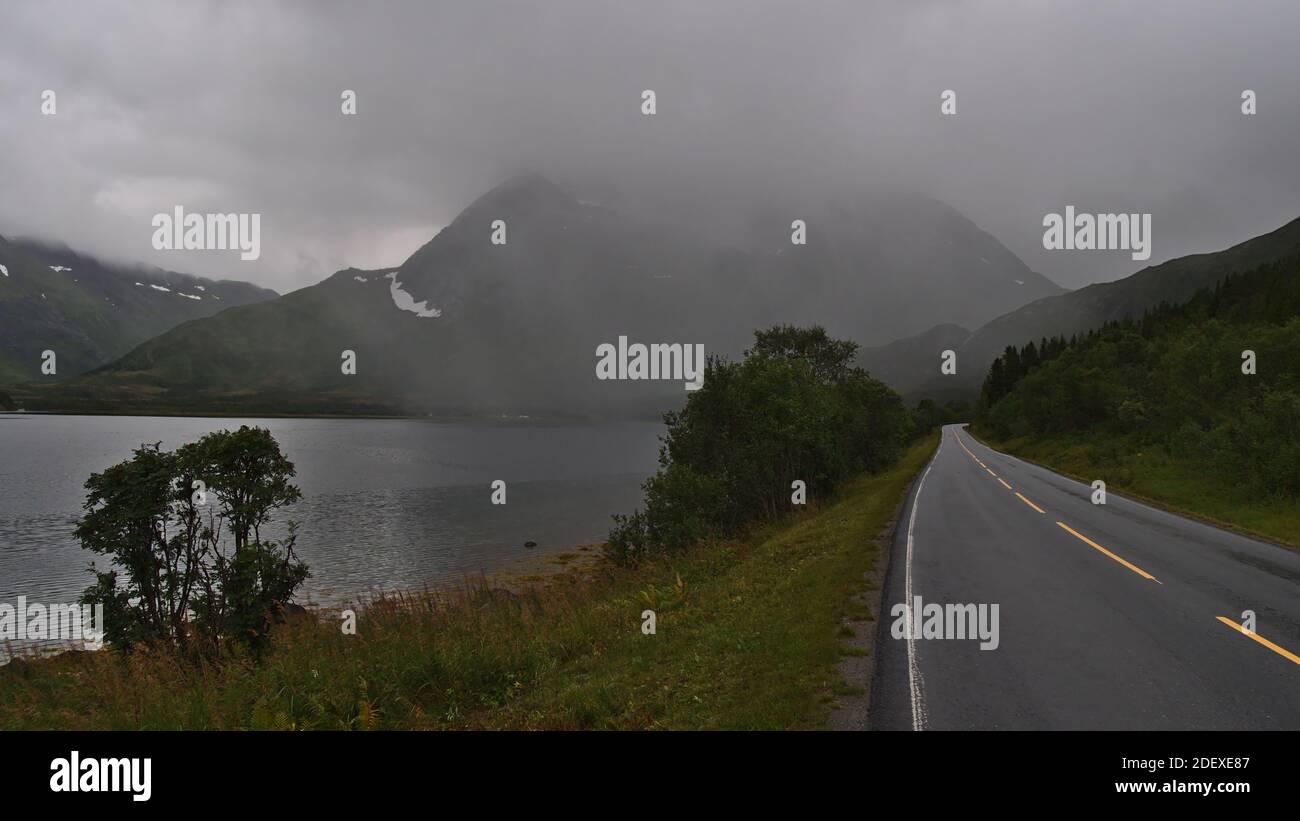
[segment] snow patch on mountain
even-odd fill
[[[394,271],[384,276],[391,280],[390,289],[390,295],[395,306],[402,311],[413,313],[422,318],[436,318],[441,316],[441,310],[435,307],[430,307],[427,300],[416,303],[413,296],[401,288],[401,283],[397,280],[398,272]]]

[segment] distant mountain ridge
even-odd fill
[[[1047,337],[1074,335],[1098,328],[1108,322],[1140,317],[1144,311],[1163,302],[1181,303],[1230,274],[1249,270],[1262,264],[1286,259],[1300,252],[1300,217],[1275,230],[1220,251],[1186,256],[1143,269],[1123,279],[1091,285],[1073,292],[1039,299],[984,324],[963,336],[959,329],[935,329],[885,345],[864,350],[859,357],[864,366],[907,397],[952,398],[959,395],[974,398],[992,362],[1009,344],[1018,346]],[[940,356],[945,348],[956,351],[957,375],[947,376],[939,374]]]
[[[340,271],[314,286],[174,328],[61,390],[37,390],[25,398],[30,407],[140,407],[149,403],[198,410],[373,413],[623,415],[682,401],[681,383],[601,382],[594,377],[596,347],[624,335],[634,342],[698,343],[710,354],[738,355],[758,328],[780,323],[821,324],[834,335],[877,341],[929,327],[937,319],[979,322],[1061,288],[1030,270],[1002,245],[953,209],[924,197],[828,203],[807,216],[808,244],[791,245],[791,219],[771,213],[754,219],[753,241],[725,244],[686,229],[576,198],[544,177],[529,173],[511,179],[475,200],[457,218],[396,269]],[[356,374],[343,374],[339,363],[347,350],[356,355]],[[490,242],[495,220],[505,222],[506,244]]]
[[[209,316],[219,311],[275,297],[276,292],[244,282],[203,278],[157,268],[109,263],[62,246],[32,240],[0,238],[0,380],[7,382],[49,378],[41,373],[42,351],[55,351],[58,378],[80,374],[119,357],[146,340],[190,320]]]

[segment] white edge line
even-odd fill
[[[926,479],[942,448],[945,437],[941,435],[941,442],[918,483],[908,524],[905,563],[905,634],[907,641],[908,679],[912,712],[912,730],[917,731],[925,730],[926,718],[922,679],[916,656],[913,629],[913,616],[911,609],[913,600],[912,589],[912,564],[914,540],[913,532],[921,493]]]

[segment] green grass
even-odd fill
[[[1100,443],[1084,439],[1039,439],[1027,438],[997,440],[976,429],[975,434],[992,447],[1090,483],[1097,478],[1106,481],[1108,490],[1116,491],[1223,526],[1294,547],[1300,547],[1300,509],[1295,502],[1260,496],[1201,465],[1172,457],[1158,447],[1131,447],[1122,442]]]
[[[813,728],[823,726],[837,695],[859,695],[836,671],[846,648],[841,629],[846,618],[871,617],[849,597],[865,588],[864,574],[879,560],[878,540],[910,483],[938,445],[935,434],[914,446],[889,472],[858,478],[823,507],[756,530],[745,538],[707,544],[627,570],[604,563],[556,575],[513,596],[480,587],[457,595],[409,595],[377,602],[359,616],[357,636],[344,636],[332,623],[298,619],[278,630],[271,654],[260,664],[234,659],[219,666],[196,667],[144,652],[126,659],[109,652],[75,654],[0,667],[0,728],[192,729],[481,728]],[[643,635],[641,613],[656,610],[656,634]]]

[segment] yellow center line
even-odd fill
[[[1087,544],[1139,575],[1149,580],[1160,582],[1152,575],[1120,557],[1098,544],[1074,530],[1061,521],[1057,521],[1058,526],[1065,530]]]
[[[1269,641],[1261,637],[1252,631],[1248,631],[1237,623],[1225,617],[1220,616],[1216,619],[1225,624],[1296,664],[1300,665],[1300,657]]]
[[[991,475],[998,479],[1001,484],[1009,490],[1011,490],[1024,502],[1039,513],[1046,513],[1043,509],[1038,506],[1018,492],[1015,492],[1013,487],[995,473],[966,446],[959,435],[954,432],[954,437],[965,452]]]
[[[1057,521],[1058,526],[1077,538],[1143,578],[1161,583],[1155,577],[1074,530],[1063,522]],[[1251,631],[1248,631],[1236,622],[1223,616],[1217,616],[1217,620],[1292,662],[1300,666],[1300,657]],[[1020,493],[1015,491],[1009,484],[995,473],[966,446],[959,435],[954,433],[958,443],[967,454],[1005,487],[1013,492],[1020,500],[1040,514],[1045,513],[1043,509]]]
[[[975,454],[963,443],[959,435],[953,434],[964,451],[978,464],[992,475],[996,477],[997,475]]]
[[[1022,500],[1022,501],[1041,514],[1045,512],[1042,508],[1039,507],[1034,503],[1018,492],[1014,494]]]
[[[977,456],[964,444],[958,434],[954,433],[954,437],[962,448],[964,450],[973,458],[978,462],[979,460]]]

